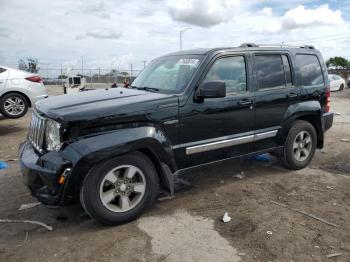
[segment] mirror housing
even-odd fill
[[[202,82],[197,91],[196,96],[196,97],[200,99],[209,98],[221,98],[226,96],[226,84],[224,81],[216,80],[214,81],[206,81]]]

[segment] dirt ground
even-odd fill
[[[0,219],[37,220],[45,223],[53,227],[53,231],[48,231],[40,226],[20,223],[16,224],[0,223],[0,261],[156,261],[350,261],[350,143],[340,139],[350,139],[350,89],[342,92],[332,93],[332,110],[341,114],[336,116],[333,128],[326,134],[326,145],[324,149],[317,152],[310,166],[304,170],[292,172],[283,168],[273,158],[270,162],[252,161],[233,161],[192,171],[187,176],[193,186],[176,193],[175,200],[158,201],[138,220],[121,226],[113,227],[103,227],[87,217],[78,205],[71,207],[68,219],[57,218],[58,211],[49,209],[42,205],[21,211],[17,210],[21,204],[36,202],[30,195],[23,184],[18,165],[18,144],[25,139],[31,113],[18,120],[8,120],[0,117],[0,158],[8,162],[9,168],[0,171]],[[270,201],[276,201],[295,209],[301,210],[336,225],[332,226],[289,209],[274,204]],[[226,224],[219,220],[226,211],[233,219]],[[50,94],[58,93],[57,89],[50,88]],[[339,255],[331,258],[326,256],[335,253]],[[242,179],[236,178],[236,174],[242,174]]]

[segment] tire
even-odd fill
[[[285,166],[290,169],[294,170],[298,170],[306,167],[311,161],[314,155],[316,149],[317,141],[317,137],[316,132],[312,124],[306,121],[301,120],[297,120],[292,127],[289,132],[285,143],[283,155],[279,158]],[[304,139],[301,139],[303,133],[304,135]],[[299,150],[299,159],[298,156],[298,152]],[[308,154],[305,153],[308,152]]]
[[[343,91],[344,89],[344,84],[341,84],[339,88],[339,91]]]
[[[141,215],[154,201],[158,192],[158,176],[155,168],[152,163],[147,157],[140,153],[132,153],[108,160],[98,164],[92,168],[86,176],[82,184],[80,192],[80,198],[81,204],[88,215],[103,225],[117,225],[132,221]],[[127,178],[127,173],[134,174],[131,178]],[[142,187],[142,180],[144,180],[144,184]]]
[[[27,113],[29,105],[27,100],[22,94],[16,93],[9,93],[0,98],[0,113],[6,117],[12,119],[16,119],[22,117]]]

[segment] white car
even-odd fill
[[[346,84],[344,79],[341,77],[337,75],[333,74],[328,74],[330,85],[330,90],[333,91],[341,91],[345,88]]]
[[[37,74],[30,73],[23,71],[6,67],[0,65],[0,113],[4,116],[8,118],[19,118],[23,116],[27,113],[29,107],[34,106],[35,102],[41,99],[48,97],[47,91],[44,85],[41,77]]]

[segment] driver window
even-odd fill
[[[204,80],[204,81],[208,81],[219,80],[225,81],[227,93],[236,92],[243,92],[247,90],[246,68],[245,64],[245,60],[243,56],[236,56],[234,57],[227,57],[216,60],[208,72]]]

